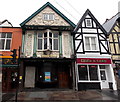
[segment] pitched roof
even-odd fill
[[[98,21],[94,16],[88,8],[85,13],[84,13],[82,17],[79,21],[75,29],[74,28],[74,32],[78,32],[77,31],[82,24],[83,21],[88,14],[93,20],[94,20],[97,25],[99,25],[100,29],[106,33],[107,35],[107,33],[100,23]]]
[[[43,6],[30,16],[24,21],[19,25],[22,26],[24,25],[34,17],[44,9],[47,7],[50,7],[52,9],[66,21],[72,26],[75,27],[76,25],[63,14],[56,8],[50,3],[48,1],[47,3],[43,5]]]
[[[110,19],[108,20],[102,25],[107,32],[109,35],[109,33],[112,29],[115,23],[120,17],[120,12],[117,13],[117,14]]]
[[[13,27],[13,25],[7,19],[2,21],[2,22],[0,22],[0,25],[2,27],[4,26],[4,27]],[[7,26],[5,23],[7,22],[8,24]],[[5,24],[5,25],[4,24]]]

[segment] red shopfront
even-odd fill
[[[114,89],[116,88],[112,86],[115,85],[114,75],[112,66],[111,65],[111,59],[109,58],[77,58],[76,62],[77,66],[77,82],[78,82],[77,86],[78,90],[96,89],[102,89],[107,88]]]

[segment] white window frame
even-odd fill
[[[54,20],[54,13],[43,13],[43,20]]]
[[[58,38],[55,38],[53,37],[55,31],[52,31],[48,29],[47,30],[41,32],[42,33],[42,37],[41,38],[40,37],[38,37],[38,34],[39,32],[37,33],[37,51],[44,51],[49,49],[49,50],[52,50],[52,51],[59,51],[59,34],[58,34]],[[43,37],[45,32],[47,32],[47,37],[46,37],[47,38],[47,49],[44,49],[44,37]],[[54,39],[58,39],[58,49],[57,50],[54,50]],[[42,49],[40,50],[40,49],[38,49],[38,39],[42,39]],[[49,42],[49,38],[51,38],[52,39],[52,49],[50,49],[50,42]],[[52,33],[52,37],[49,37],[49,32],[51,32]],[[58,33],[58,32],[57,32]]]
[[[0,36],[0,39],[5,39],[4,45],[4,49],[0,49],[0,51],[10,51],[12,42],[12,33],[10,32],[5,32],[7,33],[3,32],[0,32],[1,34],[4,33],[5,33],[6,34],[5,38],[1,38]],[[10,49],[8,50],[6,50],[6,44],[7,40],[11,40],[10,45]],[[7,38],[7,34],[9,33],[11,33],[11,38]]]
[[[91,36],[87,35],[89,36],[85,35],[84,38],[84,47],[86,51],[98,51],[98,43],[97,36],[93,35],[89,35]],[[92,49],[91,38],[94,37],[95,38],[96,46],[96,50],[94,50]],[[86,45],[86,39],[85,38],[88,37],[89,37],[90,41],[90,50],[87,50]]]

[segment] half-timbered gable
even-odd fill
[[[83,54],[88,53],[93,53],[108,54],[109,52],[108,48],[108,44],[106,36],[107,33],[106,32],[97,20],[89,10],[86,10],[86,11],[78,23],[74,31],[75,35],[74,40],[75,38],[75,50],[76,54],[81,54],[79,53]]]
[[[118,14],[116,15],[111,19],[107,21],[103,24],[103,26],[106,30],[108,33],[109,43],[110,51],[112,55],[112,58],[113,62],[119,61],[120,59],[120,19]]]
[[[83,86],[85,86],[85,89],[98,89],[109,88],[114,88],[112,89],[116,90],[116,85],[112,67],[111,66],[111,56],[109,52],[107,37],[107,33],[97,20],[89,10],[86,10],[86,11],[78,23],[74,31],[75,50],[76,58],[76,79],[77,85],[78,90],[83,90],[84,88]]]

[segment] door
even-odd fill
[[[109,88],[109,86],[107,78],[106,69],[101,69],[100,72],[101,82],[102,80],[101,85],[102,90],[104,88]]]
[[[69,79],[68,81],[69,77],[68,79],[68,73],[64,72],[59,72],[58,76],[59,74],[58,78],[59,76],[59,88],[69,88]]]
[[[25,87],[28,88],[34,88],[35,86],[35,67],[27,66],[25,70]]]

